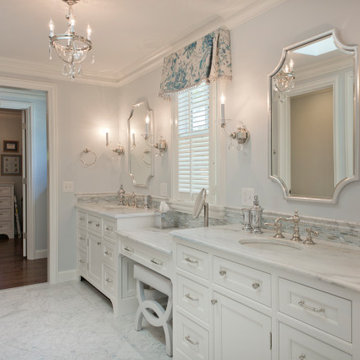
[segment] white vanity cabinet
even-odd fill
[[[89,282],[106,296],[109,298],[112,303],[115,314],[125,313],[130,312],[136,309],[137,303],[135,296],[135,284],[132,274],[133,262],[119,254],[120,246],[120,241],[116,233],[118,225],[122,221],[127,222],[127,219],[120,220],[84,210],[77,210],[77,242],[78,274]]]
[[[360,296],[359,292],[303,275],[299,272],[289,271],[244,257],[193,241],[188,241],[175,235],[175,261],[174,312],[174,359],[199,360],[208,360],[360,360]]]

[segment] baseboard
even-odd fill
[[[46,258],[48,257],[48,253],[47,249],[44,249],[40,250],[35,250],[34,259],[39,259]]]
[[[58,276],[57,278],[58,282],[64,282],[69,281],[76,280],[78,276],[77,271],[75,268],[74,270],[72,270],[62,271],[58,272]]]

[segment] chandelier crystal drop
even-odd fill
[[[274,78],[274,87],[277,92],[282,93],[287,92],[291,90],[295,87],[295,78],[294,69],[293,71],[294,64],[293,60],[290,60],[289,64],[284,65],[283,67],[277,74]]]
[[[52,49],[54,49],[58,57],[64,62],[63,75],[75,80],[75,77],[81,73],[81,65],[87,57],[87,54],[91,51],[92,47],[91,37],[92,31],[89,24],[87,28],[87,35],[86,37],[79,35],[75,32],[75,19],[73,13],[72,6],[79,2],[81,0],[63,0],[68,6],[68,10],[66,15],[67,23],[67,29],[64,34],[54,35],[55,26],[51,19],[49,23],[49,57],[52,61]],[[94,56],[91,62],[94,63]]]

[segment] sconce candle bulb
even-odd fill
[[[225,96],[223,95],[221,95],[221,100],[220,98],[221,106],[221,116],[220,114],[221,120],[221,127],[225,127]]]
[[[89,24],[87,27],[87,40],[89,40],[90,42],[91,38],[92,30]]]
[[[54,30],[55,28],[53,20],[51,19],[49,23],[49,35],[50,37],[54,36]]]
[[[149,129],[150,119],[148,114],[145,119],[145,139],[148,139],[149,135]]]

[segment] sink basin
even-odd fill
[[[291,242],[287,240],[265,239],[252,239],[250,240],[240,240],[239,243],[244,246],[256,249],[263,250],[280,250],[280,248],[284,250],[293,250],[297,251],[302,250],[301,246],[295,243]]]

